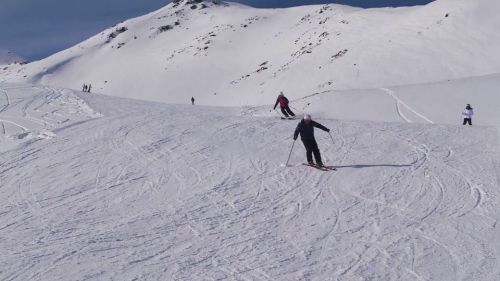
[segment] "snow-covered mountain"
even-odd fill
[[[21,63],[25,61],[25,59],[21,57],[21,56],[13,52],[7,50],[1,49],[0,50],[0,66],[2,65],[6,65],[14,63]]]
[[[92,83],[94,91],[114,95],[168,102],[184,103],[194,95],[200,104],[221,105],[239,105],[271,103],[277,92],[283,90],[292,98],[300,98],[320,91],[371,88],[423,83],[500,73],[500,53],[497,49],[500,44],[500,18],[495,15],[500,8],[500,2],[496,0],[437,0],[425,6],[404,8],[360,9],[337,5],[308,6],[285,9],[257,9],[236,4],[213,1],[178,0],[153,13],[123,22],[69,49],[29,65],[10,67],[0,73],[3,81],[38,83],[80,89],[83,83]]]
[[[219,1],[177,0],[159,11],[120,24],[74,47],[37,62],[0,66],[0,280],[229,280],[261,280],[500,281],[500,113],[500,72],[498,0],[438,0],[426,6],[394,9],[362,9],[333,5],[264,10]],[[338,168],[334,173],[303,166],[305,151],[300,142],[293,143],[292,134],[298,121],[282,120],[270,106],[280,89],[286,92],[296,113],[312,113],[315,120],[332,129],[331,134],[315,132],[325,162]],[[469,102],[476,109],[472,127],[458,126],[463,108]],[[92,83],[94,91],[116,96],[80,93],[82,83]],[[180,105],[155,102],[186,103],[193,95],[202,106]]]

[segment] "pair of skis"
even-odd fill
[[[306,166],[318,169],[319,170],[327,172],[328,171],[337,171],[337,169],[333,166],[321,166],[314,164],[303,163],[304,166]]]

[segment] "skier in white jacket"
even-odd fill
[[[468,124],[472,126],[472,118],[474,115],[474,111],[470,104],[468,104],[462,114],[463,114],[464,119],[463,124],[464,125]]]

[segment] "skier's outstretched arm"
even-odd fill
[[[277,99],[273,109],[277,109],[276,108],[279,102],[279,99]]]
[[[316,122],[315,123],[314,121],[313,126],[327,132],[331,132],[329,131],[331,130],[326,127]]]
[[[292,139],[297,140],[298,137],[300,132],[300,124],[299,124],[296,129],[294,133],[294,138]]]

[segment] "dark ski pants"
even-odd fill
[[[470,118],[464,118],[464,120],[463,125],[467,125],[468,124],[472,126],[472,119]]]
[[[317,164],[323,164],[321,157],[321,154],[316,141],[315,139],[302,139],[302,141],[304,145],[306,150],[306,154],[308,163],[311,163],[313,160],[313,153]]]
[[[295,115],[291,110],[288,105],[284,107],[281,107],[281,112],[282,112],[284,116],[288,118],[290,116],[295,117]]]

